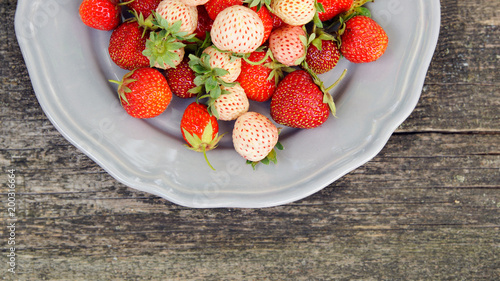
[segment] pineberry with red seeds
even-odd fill
[[[296,66],[303,62],[304,57],[305,59],[307,41],[306,37],[306,33],[302,27],[298,26],[285,25],[281,27],[272,31],[269,38],[269,47],[275,59],[279,62],[287,66]]]
[[[264,26],[262,21],[256,12],[247,7],[239,5],[234,5],[225,9],[219,13],[213,23],[210,35],[213,43],[217,48],[223,51],[230,51],[236,53],[249,53],[254,51],[262,44],[264,36]]]
[[[276,163],[276,153],[274,148],[282,149],[282,145],[278,143],[279,133],[279,129],[265,116],[256,112],[247,112],[236,119],[234,126],[232,136],[233,145],[237,153],[247,160],[247,163],[252,165],[255,169],[255,165],[260,162],[268,165],[270,161]]]

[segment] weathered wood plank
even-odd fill
[[[16,238],[18,272],[16,276],[0,274],[6,280],[330,280],[500,280],[500,137],[498,110],[500,104],[498,66],[499,33],[498,2],[485,0],[463,1],[443,0],[441,37],[427,76],[421,99],[414,112],[400,127],[377,157],[314,195],[285,206],[261,209],[190,209],[178,206],[152,195],[131,189],[119,183],[65,140],[48,121],[35,98],[14,34],[13,21],[17,0],[0,0],[0,82],[0,167],[16,169],[18,209]],[[3,258],[7,254],[6,229],[1,227],[0,251]],[[5,225],[8,212],[1,211],[0,224]],[[1,173],[0,183],[6,182],[6,173]],[[7,190],[0,189],[2,203]]]

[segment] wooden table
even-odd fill
[[[500,104],[498,63],[500,55],[499,1],[474,0],[468,1],[443,0],[441,34],[433,60],[428,72],[420,101],[413,113],[398,129],[378,156],[316,194],[292,204],[264,209],[191,209],[175,205],[158,197],[129,188],[119,183],[62,137],[45,116],[36,99],[14,32],[15,0],[0,0],[1,27],[0,32],[1,83],[0,140],[1,191],[0,228],[0,276],[7,280],[417,280],[500,280],[500,127],[499,108]],[[8,227],[8,169],[15,169],[17,209],[15,231]],[[9,273],[10,236],[15,236],[16,274]]]

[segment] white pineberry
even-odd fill
[[[286,23],[290,25],[303,25],[309,23],[313,18],[316,12],[315,4],[315,0],[271,0],[271,7],[274,12],[274,14],[280,18]]]
[[[277,143],[279,134],[277,127],[265,116],[256,112],[248,112],[239,117],[235,122],[232,134],[232,139],[235,150],[244,158],[250,161],[256,162],[262,160],[270,153]]]
[[[198,12],[196,7],[194,6],[187,5],[182,2],[178,0],[164,0],[160,2],[155,11],[166,20],[171,25],[180,20],[182,22],[179,32],[188,32],[186,33],[191,34],[196,30],[197,26],[198,18]]]
[[[179,0],[182,2],[187,5],[192,6],[204,5],[204,4],[208,2],[208,0]]]
[[[241,72],[241,58],[232,57],[230,52],[222,52],[211,46],[202,51],[210,56],[209,63],[212,68],[220,68],[228,71],[228,73],[220,77],[224,82],[231,83],[237,79]]]
[[[300,64],[305,57],[306,49],[304,42],[306,35],[305,31],[303,30],[302,26],[297,26],[285,25],[271,32],[269,39],[269,47],[275,59],[279,62],[285,65],[290,66],[296,66]]]
[[[262,43],[264,36],[264,25],[258,14],[249,8],[241,5],[234,5],[225,9],[218,14],[213,23],[212,28],[210,33],[213,44],[221,50],[234,52],[235,53],[249,53],[255,51]]]
[[[218,119],[224,121],[229,121],[234,120],[249,110],[249,101],[245,92],[243,88],[238,84],[233,85],[235,86],[229,87],[221,86],[222,90],[225,90],[229,92],[228,94],[223,94],[216,99],[213,105],[213,109],[217,110]]]

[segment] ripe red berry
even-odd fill
[[[141,53],[145,50],[146,45],[146,41],[149,36],[147,32],[143,37],[143,30],[135,20],[134,22],[125,22],[120,25],[112,32],[108,49],[111,58],[117,65],[123,69],[130,70],[143,67],[148,67],[150,63],[149,59]]]
[[[331,40],[321,40],[321,48],[319,49],[313,44],[309,45],[306,56],[306,62],[310,69],[317,74],[322,74],[327,72],[331,70],[335,67],[338,62],[340,58],[340,52],[337,46],[337,43]]]
[[[341,53],[346,59],[354,63],[366,63],[375,61],[383,55],[388,45],[388,36],[381,26],[371,18],[364,16],[355,16],[346,22],[344,32],[341,36]]]
[[[84,24],[95,29],[109,31],[115,29],[119,25],[120,21],[120,15],[121,9],[118,4],[120,2],[117,0],[83,0],[79,8],[79,14],[81,19]]]

